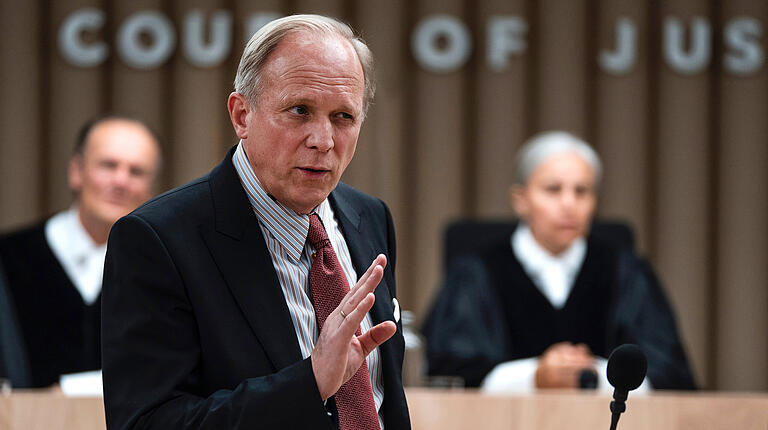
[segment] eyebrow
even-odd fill
[[[310,98],[304,97],[293,99],[291,95],[290,94],[283,96],[280,100],[280,105],[284,108],[300,105],[314,106],[316,104],[314,100]],[[355,117],[360,115],[362,111],[361,107],[358,111],[351,105],[347,103],[342,103],[339,109],[334,109],[334,111],[353,113]]]

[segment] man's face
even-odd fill
[[[137,207],[151,196],[159,161],[159,149],[153,136],[143,125],[128,120],[108,119],[96,125],[88,135],[83,155],[75,156],[70,164],[69,179],[71,189],[76,193],[81,220],[111,227],[114,222]]]
[[[527,222],[537,242],[551,253],[556,255],[568,248],[576,238],[586,235],[596,202],[595,178],[592,168],[576,153],[565,153],[551,157],[543,162],[532,172],[525,186],[514,188],[513,199],[516,213]]]
[[[363,118],[364,75],[357,56],[352,46],[340,37],[321,36],[300,32],[286,36],[270,55],[262,76],[262,91],[255,102],[256,106],[247,113],[245,132],[237,134],[243,141],[245,151],[256,175],[267,192],[296,213],[308,213],[325,199],[336,186],[342,174],[353,157]]]

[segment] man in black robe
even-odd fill
[[[68,180],[76,199],[70,208],[32,226],[0,236],[0,258],[21,330],[30,372],[30,379],[20,386],[45,387],[59,382],[61,375],[100,369],[100,293],[107,238],[113,223],[151,197],[160,161],[160,148],[152,132],[139,121],[125,117],[105,116],[86,124],[81,132],[69,165]]]

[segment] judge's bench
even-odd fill
[[[538,392],[527,395],[487,395],[473,390],[413,388],[406,389],[413,430],[504,429],[558,430],[563,429],[580,430],[608,429],[610,424],[609,404],[611,399],[603,393],[576,391],[556,391]],[[627,404],[627,410],[620,419],[618,428],[624,430],[725,429],[768,430],[768,393],[656,392],[648,395],[635,395],[631,392]],[[15,390],[9,394],[0,394],[0,430],[105,430],[103,400],[96,397],[67,397],[56,391]]]

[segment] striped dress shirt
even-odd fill
[[[307,240],[309,228],[309,216],[298,214],[277,201],[267,194],[254,173],[240,141],[233,156],[233,163],[253,209],[257,217],[284,295],[294,327],[303,358],[309,357],[319,333],[309,287],[309,275],[312,259],[313,248]],[[315,210],[324,226],[351,289],[359,278],[352,265],[348,248],[330,204],[326,198]],[[376,408],[379,412],[383,399],[383,383],[379,352],[378,347],[366,358]],[[371,316],[367,313],[360,327],[362,333],[366,332],[373,326]],[[379,413],[379,423],[383,430],[383,419]]]

